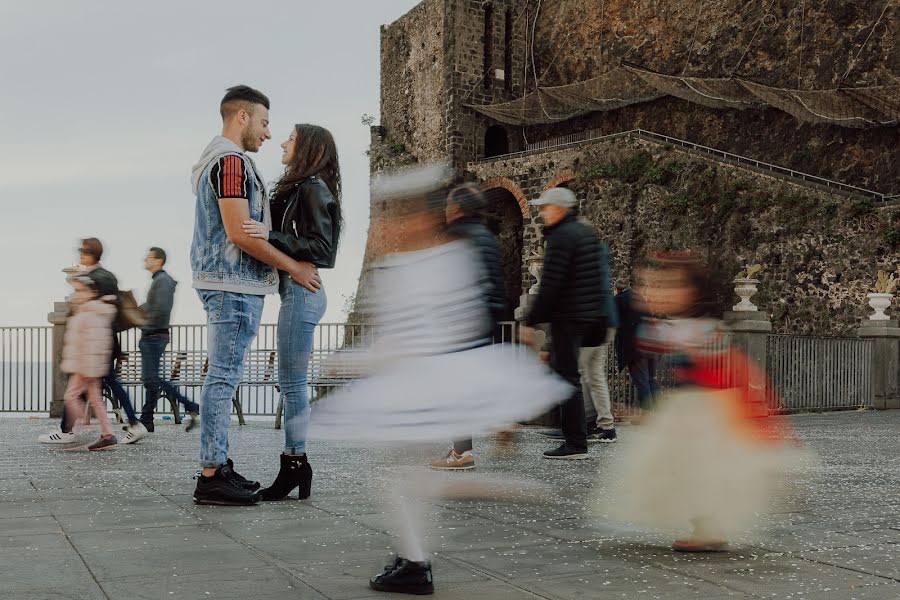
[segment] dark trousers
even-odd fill
[[[107,376],[103,378],[103,385],[109,388],[112,395],[118,402],[121,407],[126,413],[129,424],[136,424],[137,418],[128,394],[117,378],[115,372],[115,363],[113,363]]]
[[[589,329],[586,323],[559,322],[550,324],[551,345],[550,358],[551,367],[573,387],[572,395],[560,405],[561,430],[567,444],[574,449],[586,451],[587,447],[586,419],[578,361],[580,349]]]
[[[652,399],[659,391],[659,385],[656,379],[656,360],[647,354],[641,353],[635,361],[629,365],[629,372],[636,394],[639,407],[643,409],[647,409],[651,408]]]
[[[199,405],[193,402],[179,392],[177,388],[159,375],[159,369],[161,358],[170,340],[169,336],[164,334],[142,335],[139,344],[141,355],[142,378],[145,389],[145,398],[140,419],[145,425],[152,425],[157,401],[162,390],[169,398],[174,399],[183,404],[187,413],[199,413]]]
[[[464,452],[473,450],[473,442],[472,438],[461,440],[455,440],[453,443],[453,447],[454,451],[460,454]]]

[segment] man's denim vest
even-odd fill
[[[210,171],[221,157],[230,154],[241,157],[246,173],[252,173],[254,183],[249,201],[250,218],[270,225],[269,201],[251,160],[240,152],[224,154],[210,161],[204,170],[199,182],[196,200],[195,221],[191,251],[191,261],[194,288],[204,290],[219,290],[237,293],[264,295],[278,292],[278,275],[276,269],[245,253],[227,238],[217,199],[210,182]]]

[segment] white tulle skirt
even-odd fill
[[[802,453],[771,437],[759,435],[760,429],[742,416],[738,390],[709,391],[693,388],[670,392],[660,399],[659,408],[647,421],[646,426],[621,463],[619,472],[610,475],[613,486],[610,494],[597,502],[597,511],[635,525],[675,532],[695,530],[707,535],[726,536],[745,531],[753,525],[759,514],[767,511],[775,497],[787,472],[802,459]]]
[[[487,433],[495,428],[537,416],[568,397],[571,392],[570,386],[538,361],[534,353],[524,347],[502,344],[446,354],[401,359],[382,366],[370,376],[350,384],[316,402],[311,411],[309,438],[315,440],[339,440],[362,444],[377,443],[398,444],[438,441]]]

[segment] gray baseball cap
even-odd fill
[[[547,204],[554,204],[568,209],[576,207],[578,203],[576,196],[570,189],[563,187],[554,187],[543,192],[537,199],[530,201],[530,205],[538,207]]]

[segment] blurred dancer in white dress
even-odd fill
[[[366,284],[364,303],[374,322],[375,339],[368,351],[346,353],[368,376],[321,400],[312,410],[310,438],[402,446],[485,433],[498,426],[536,416],[569,395],[571,388],[538,362],[528,349],[491,345],[491,324],[484,288],[488,283],[475,251],[469,243],[446,233],[443,211],[449,174],[443,167],[421,167],[372,182],[373,199],[387,202],[387,216],[372,223],[382,251]],[[431,568],[423,542],[420,498],[477,493],[477,481],[455,483],[436,475],[414,474],[393,478],[388,506],[399,535],[398,556],[370,581],[371,588],[382,591],[428,595],[433,591]]]

